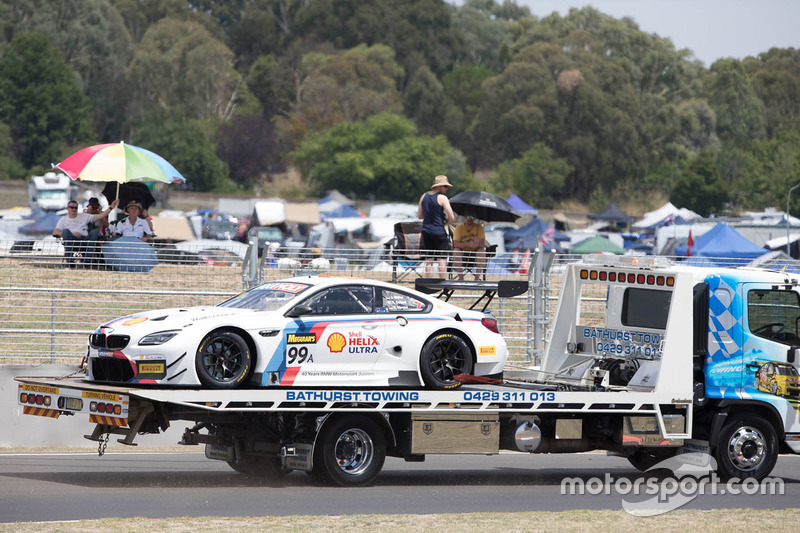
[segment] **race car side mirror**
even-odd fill
[[[310,315],[314,312],[311,308],[305,305],[297,305],[289,310],[286,314],[287,317],[294,318],[302,316]]]

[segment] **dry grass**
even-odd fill
[[[542,532],[608,533],[646,528],[649,533],[695,531],[727,533],[731,531],[760,531],[766,526],[771,533],[792,532],[796,530],[797,509],[783,510],[737,510],[675,511],[663,516],[648,518],[638,518],[621,511],[590,511],[450,514],[422,515],[405,514],[399,515],[308,516],[222,518],[214,517],[198,518],[85,520],[72,522],[27,523],[0,524],[0,532],[29,533],[51,532],[102,533],[109,531],[160,531],[172,533],[185,532],[226,531],[280,531],[289,533],[310,531],[397,532],[445,532],[480,531],[484,533]]]

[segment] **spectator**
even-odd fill
[[[135,200],[131,200],[124,209],[128,216],[118,222],[112,235],[112,239],[118,238],[122,236],[130,236],[138,238],[145,242],[151,241],[153,233],[147,220],[144,219],[139,216],[142,211],[142,204]]]
[[[75,200],[69,202],[67,208],[67,215],[60,218],[52,234],[54,237],[61,238],[64,243],[67,264],[74,264],[76,252],[81,253],[86,253],[88,246],[88,242],[97,241],[99,237],[99,231],[95,229],[89,229],[89,224],[107,218],[112,209],[119,203],[115,200],[108,209],[95,214],[89,213],[78,213],[78,204]]]
[[[432,262],[438,259],[438,272],[441,277],[445,277],[446,267],[446,256],[450,249],[450,244],[445,224],[451,224],[455,219],[449,200],[446,195],[447,190],[452,187],[446,175],[437,175],[430,189],[421,196],[418,206],[418,218],[423,219],[420,246],[420,252],[425,261],[425,276],[430,276],[432,269]]]
[[[486,261],[485,246],[486,248],[485,233],[483,227],[475,222],[475,216],[467,215],[463,224],[458,225],[455,229],[453,238],[454,252],[453,257],[455,270],[458,274],[458,279],[463,280],[465,276],[463,270],[474,263],[474,275],[476,280],[482,279]]]
[[[108,216],[95,221],[94,220],[88,224],[88,229],[90,233],[93,230],[98,230],[98,240],[108,240],[111,233],[108,221]],[[91,197],[88,201],[87,208],[83,211],[93,215],[103,212],[98,197]]]

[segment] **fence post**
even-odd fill
[[[55,346],[56,324],[56,300],[55,291],[51,291],[51,359],[51,363],[55,363]]]
[[[242,273],[243,289],[249,290],[258,284],[261,278],[258,260],[258,239],[255,230],[251,229],[248,233],[248,247],[242,267]]]
[[[533,361],[533,357],[535,346],[535,340],[536,332],[533,326],[536,320],[536,314],[535,309],[540,307],[536,298],[540,297],[537,290],[536,279],[534,275],[535,265],[540,264],[539,255],[540,257],[540,249],[536,248],[533,253],[528,268],[528,282],[527,303],[528,318],[526,322],[526,361],[529,365]]]

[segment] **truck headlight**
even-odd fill
[[[160,332],[149,334],[143,337],[137,344],[141,346],[146,345],[159,345],[164,343],[168,341],[180,333],[179,329],[172,331],[168,331]]]

